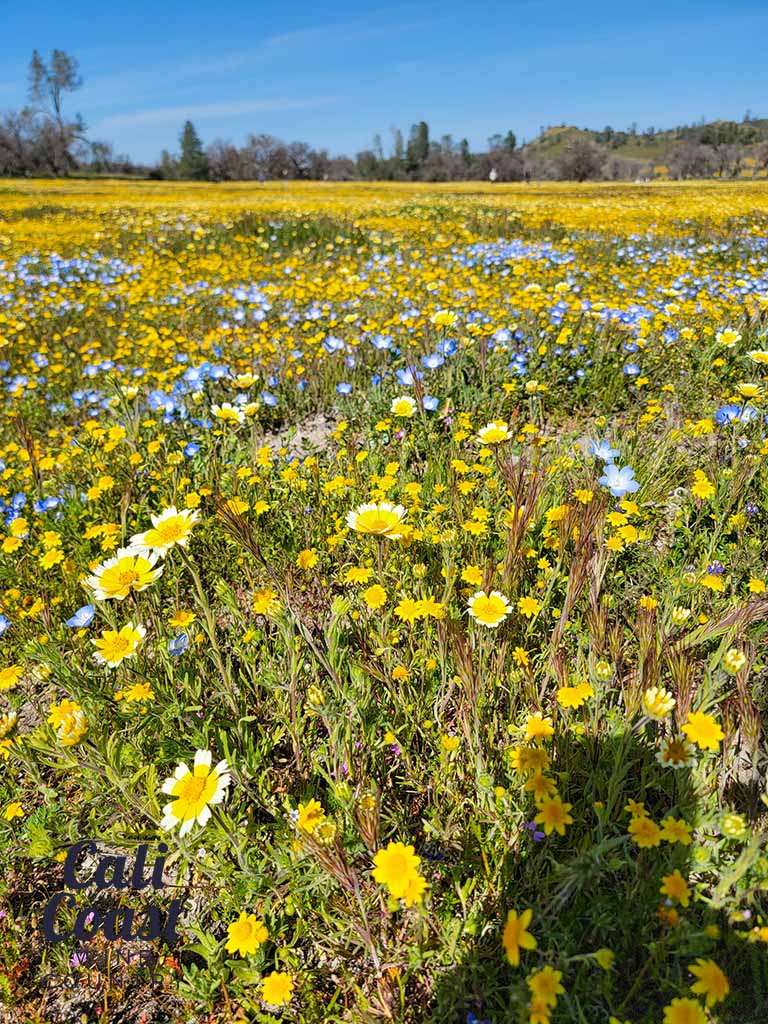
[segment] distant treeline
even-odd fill
[[[183,125],[177,152],[163,151],[157,165],[142,165],[115,153],[110,142],[90,139],[82,118],[65,114],[64,99],[82,85],[77,60],[63,51],[53,50],[47,62],[35,50],[29,65],[29,104],[19,111],[9,111],[0,117],[0,174],[13,176],[40,175],[58,176],[76,173],[129,175],[158,179],[229,181],[289,179],[443,181],[475,180],[516,181],[536,179],[565,180],[618,180],[654,176],[660,167],[670,178],[735,177],[748,169],[754,174],[768,169],[768,120],[754,119],[748,111],[741,122],[727,121],[682,126],[669,130],[611,129],[542,128],[537,138],[519,147],[514,131],[492,136],[483,152],[473,152],[466,138],[455,141],[450,134],[433,139],[425,120],[413,125],[407,138],[396,128],[386,149],[380,135],[375,135],[371,146],[351,158],[298,142],[287,143],[267,134],[249,134],[241,147],[219,139],[204,145],[190,120]]]

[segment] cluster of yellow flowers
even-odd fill
[[[387,847],[377,852],[374,858],[373,878],[386,887],[391,897],[396,901],[402,900],[404,906],[408,907],[420,903],[427,886],[426,881],[419,872],[421,858],[415,855],[414,846],[396,842],[390,842]]]
[[[231,185],[128,183],[27,182],[0,187],[0,637],[0,831],[11,858],[57,861],[72,834],[95,829],[112,845],[161,838],[187,873],[200,918],[181,925],[206,967],[183,965],[179,1016],[224,1012],[248,1019],[279,1009],[313,1023],[330,1003],[352,1017],[518,1019],[547,1024],[568,1018],[706,1024],[721,1007],[747,1021],[763,974],[743,958],[768,946],[763,657],[766,594],[768,194],[760,183],[607,186]]]

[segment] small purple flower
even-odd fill
[[[721,562],[716,560],[708,565],[707,570],[707,574],[719,576],[724,574],[725,568]]]
[[[537,828],[536,822],[532,820],[524,824],[524,828],[530,832],[534,841],[539,842],[545,838],[545,833]]]
[[[85,951],[77,952],[77,951],[72,954],[69,961],[71,967],[80,968],[86,965],[88,959]]]

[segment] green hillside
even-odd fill
[[[575,143],[587,141],[601,147],[608,157],[614,157],[623,162],[636,162],[652,167],[666,166],[676,153],[686,146],[702,146],[715,153],[737,149],[741,154],[744,168],[749,169],[764,162],[763,150],[768,142],[768,118],[746,120],[739,122],[722,120],[661,130],[616,130],[609,127],[597,130],[565,125],[547,127],[534,139],[525,146],[526,155],[534,159],[555,160],[564,156]]]

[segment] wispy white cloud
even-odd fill
[[[259,52],[264,54],[287,55],[297,51],[316,50],[327,48],[345,48],[351,45],[388,36],[398,36],[416,26],[400,20],[381,23],[371,22],[367,17],[341,24],[331,24],[286,32],[269,37],[259,46]]]
[[[256,69],[279,62],[284,72],[296,66],[306,65],[307,60],[325,57],[335,61],[339,51],[387,36],[395,36],[410,26],[403,22],[378,24],[361,19],[342,23],[311,27],[268,36],[249,47],[211,55],[196,61],[183,61],[160,67],[135,68],[88,78],[77,99],[83,107],[103,108],[108,105],[121,103],[127,95],[165,92],[198,83],[201,78],[225,78],[233,71],[248,68]]]
[[[205,120],[239,116],[254,113],[263,113],[310,109],[334,102],[334,97],[315,97],[301,98],[276,98],[182,105],[131,111],[107,117],[94,126],[95,131],[102,133],[127,127],[137,127],[179,122],[185,119]]]
[[[202,78],[215,78],[246,65],[254,59],[254,50],[247,50],[230,53],[193,63],[180,63],[166,67],[134,68],[89,78],[77,96],[80,103],[100,107],[122,101],[129,95],[154,94],[160,91],[165,93],[186,83],[195,82]]]

